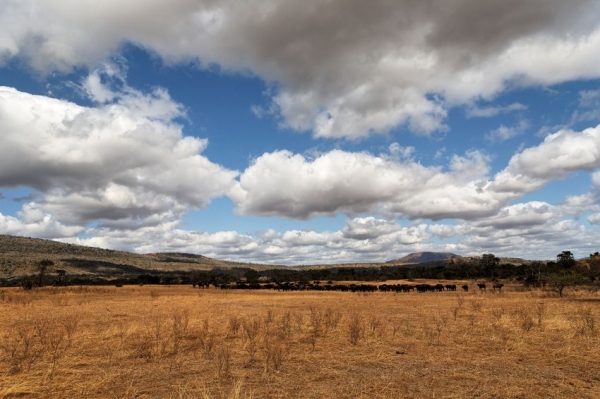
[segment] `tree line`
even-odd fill
[[[539,287],[554,286],[562,296],[563,288],[578,284],[600,282],[600,252],[595,252],[585,259],[576,260],[572,252],[563,250],[553,261],[535,261],[522,264],[504,263],[493,254],[484,254],[478,258],[454,258],[449,260],[402,266],[386,265],[374,267],[347,267],[333,266],[329,268],[311,269],[295,269],[291,268],[262,270],[247,268],[215,269],[207,271],[184,272],[178,271],[160,271],[112,277],[94,277],[78,275],[69,275],[52,261],[44,259],[38,262],[36,275],[10,280],[0,280],[0,286],[10,286],[21,285],[27,289],[48,285],[118,285],[141,284],[189,284],[206,286],[228,284],[242,281],[250,283],[270,282],[277,283],[293,281],[298,282],[323,281],[360,281],[371,282],[393,280],[428,279],[449,280],[486,280],[493,281],[511,279],[522,283],[527,286]]]

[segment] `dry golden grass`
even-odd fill
[[[376,293],[241,291],[200,290],[179,286],[48,288],[26,292],[16,289],[2,289],[0,299],[0,397],[51,398],[111,398],[395,398],[410,397],[462,398],[469,397],[492,398],[600,398],[600,295],[579,290],[559,299],[550,293],[522,291],[515,287],[505,287],[504,293],[454,292],[415,294]]]

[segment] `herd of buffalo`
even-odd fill
[[[215,288],[222,289],[246,289],[252,290],[267,289],[281,291],[304,291],[308,290],[319,291],[372,292],[380,291],[383,292],[408,292],[415,291],[419,293],[430,292],[455,291],[458,289],[456,284],[395,284],[383,284],[379,285],[365,284],[334,284],[330,281],[322,285],[320,281],[308,282],[304,283],[298,282],[267,283],[251,282],[251,283],[239,281],[233,284],[212,284]],[[194,282],[192,287],[207,288],[211,287],[211,283],[204,283]],[[501,283],[496,283],[492,285],[494,291],[500,291],[504,285]],[[485,291],[487,287],[485,283],[477,283],[478,290]],[[470,286],[466,284],[461,286],[462,290],[466,292]]]

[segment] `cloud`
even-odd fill
[[[208,144],[206,140],[182,136],[181,127],[173,120],[184,115],[182,107],[171,100],[166,91],[157,88],[147,95],[130,89],[104,98],[109,102],[95,107],[83,107],[66,101],[24,93],[8,87],[0,87],[0,129],[3,133],[0,137],[0,187],[32,187],[39,195],[35,202],[27,206],[52,215],[58,222],[81,226],[96,221],[133,226],[179,218],[186,210],[206,207],[213,198],[223,195],[233,186],[237,172],[228,170],[211,162],[200,154]]]
[[[408,159],[412,157],[412,156],[415,152],[415,148],[411,146],[408,146],[404,147],[397,143],[393,143],[389,145],[389,153],[401,159]]]
[[[597,225],[600,225],[600,213],[596,213],[591,215],[587,218],[587,219],[589,223]]]
[[[345,226],[339,230],[322,232],[295,230],[279,232],[272,230],[248,234],[231,231],[206,232],[181,230],[173,222],[143,227],[132,231],[92,228],[86,230],[87,238],[68,238],[61,241],[143,253],[158,252],[180,252],[195,253],[219,259],[227,259],[235,261],[293,265],[323,263],[338,263],[381,262],[400,257],[412,252],[430,251],[453,252],[462,255],[478,255],[491,252],[501,256],[524,257],[528,259],[552,259],[563,250],[572,250],[577,256],[595,252],[594,247],[600,238],[600,232],[564,218],[558,212],[558,208],[542,202],[532,202],[511,205],[501,210],[498,217],[490,218],[486,223],[470,222],[455,225],[443,224],[426,225],[422,224],[402,225],[396,221],[369,217],[348,219]]]
[[[579,92],[579,105],[583,107],[597,107],[600,102],[600,89],[596,90],[585,90]]]
[[[374,217],[368,217],[364,218],[357,218],[347,221],[347,224],[343,231],[343,237],[361,240],[377,238],[387,234],[391,234],[400,230],[400,226],[396,222],[387,220],[377,219]]]
[[[592,173],[592,189],[595,194],[600,194],[600,171],[599,171]]]
[[[521,203],[505,207],[497,214],[491,217],[483,219],[473,223],[474,226],[482,227],[486,226],[493,227],[495,230],[523,228],[545,224],[552,220],[558,220],[561,216],[560,211],[555,207],[545,202],[537,201],[531,201],[533,202]]]
[[[0,213],[0,234],[6,234],[51,239],[76,236],[84,231],[83,227],[73,226],[67,226],[55,220],[51,214],[42,212],[38,210],[33,210],[26,205],[23,211],[19,213],[19,217],[8,216]]]
[[[493,189],[499,192],[530,192],[541,187],[550,180],[561,179],[573,172],[581,170],[590,171],[600,167],[600,125],[593,128],[586,129],[581,132],[576,132],[569,130],[562,130],[556,133],[548,135],[540,145],[526,149],[512,157],[507,167],[496,175],[493,184]]]
[[[337,213],[358,214],[368,212],[378,212],[402,217],[435,219],[454,218],[471,219],[495,213],[512,195],[490,191],[488,156],[480,152],[471,150],[464,156],[453,156],[446,172],[439,166],[426,167],[412,160],[397,160],[384,156],[376,156],[366,153],[354,153],[334,150],[311,159],[286,151],[267,153],[257,158],[240,176],[239,183],[232,191],[230,195],[236,206],[236,211],[241,214],[307,219],[319,215],[333,215]]]
[[[522,134],[530,127],[530,123],[526,120],[520,120],[517,125],[508,127],[503,125],[487,134],[486,134],[485,138],[490,141],[495,142],[502,142],[510,139],[514,137]]]
[[[600,202],[597,197],[591,193],[581,195],[570,195],[566,197],[564,201],[560,204],[560,208],[562,212],[569,215],[573,215],[575,217],[579,217],[583,214],[590,211],[600,211]]]
[[[481,107],[473,106],[467,109],[467,117],[471,118],[478,117],[492,117],[501,114],[518,111],[523,111],[528,109],[527,106],[517,102],[504,106],[493,106]]]
[[[222,70],[255,74],[273,87],[269,109],[277,109],[282,125],[297,130],[311,130],[316,137],[357,139],[371,134],[384,133],[397,126],[405,126],[416,133],[426,135],[447,129],[445,122],[450,107],[490,99],[509,87],[520,85],[550,85],[574,79],[598,77],[597,56],[600,49],[600,7],[596,0],[577,0],[566,2],[559,0],[497,0],[474,3],[469,0],[440,1],[436,0],[391,2],[385,1],[336,0],[306,4],[291,0],[281,1],[265,0],[248,3],[225,0],[199,2],[191,0],[162,1],[133,0],[126,3],[110,0],[91,4],[70,0],[47,2],[4,1],[0,24],[0,58],[7,59],[17,57],[39,71],[66,71],[77,65],[93,66],[116,52],[126,43],[132,43],[159,56],[167,63],[195,61],[202,67],[219,66]],[[110,94],[96,89],[93,75],[87,86],[101,100]]]
[[[596,238],[600,237],[597,230],[590,230],[572,220],[560,220],[562,221],[549,223],[528,228],[490,229],[472,229],[462,243],[474,253],[483,253],[487,252],[500,253],[508,256],[525,257],[529,259],[552,259],[554,254],[557,254],[564,250],[571,250],[577,254],[588,253],[595,246],[588,240],[592,237]]]
[[[457,226],[444,224],[431,224],[427,227],[429,227],[429,231],[435,236],[439,238],[448,238],[456,236],[461,234],[460,232],[461,226]]]
[[[553,205],[540,201],[523,202],[503,207],[496,215],[474,221],[467,221],[461,224],[455,225],[438,224],[429,226],[429,231],[442,240],[447,240],[459,241],[460,254],[465,255],[469,254],[476,255],[489,252],[511,257],[524,257],[528,259],[553,259],[555,255],[565,250],[570,250],[581,256],[591,252],[600,236],[600,231],[572,220],[563,211],[563,207]]]
[[[579,108],[572,113],[571,117],[571,124],[594,121],[597,123],[600,119],[600,89],[598,90],[587,90],[579,92]]]
[[[196,253],[220,259],[228,259],[236,261],[294,265],[312,263],[348,263],[382,261],[389,260],[390,254],[406,254],[422,247],[429,236],[426,225],[402,226],[395,222],[371,218],[348,219],[347,226],[340,230],[319,232],[295,230],[277,232],[273,230],[247,235],[232,231],[223,231],[212,233],[181,230],[172,223],[142,227],[132,231],[114,230],[106,228],[91,228],[85,231],[90,238],[66,238],[60,240],[66,242],[108,248],[134,251],[140,253],[163,252],[179,252]],[[372,238],[366,239],[347,233],[358,225],[362,225],[363,233]],[[388,229],[376,231],[383,224],[388,225]]]

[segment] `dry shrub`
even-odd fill
[[[338,310],[336,310],[330,307],[327,307],[323,315],[325,323],[325,326],[327,330],[336,330],[339,323],[342,317],[342,313]]]
[[[475,316],[474,312],[469,312],[466,316],[467,322],[468,320],[468,324],[470,327],[472,331],[475,327],[476,316]]]
[[[475,312],[481,312],[483,307],[483,303],[481,299],[479,298],[475,298],[470,301],[470,306],[472,311]]]
[[[578,310],[568,318],[572,329],[577,335],[584,336],[586,335],[593,336],[596,334],[596,321],[593,313],[590,308],[586,307]]]
[[[24,371],[29,371],[33,365],[41,360],[46,349],[37,330],[32,328],[28,322],[21,322],[4,331],[0,339],[0,352],[5,363],[8,365],[9,373],[14,374]]]
[[[283,343],[267,340],[265,344],[265,363],[264,368],[265,372],[273,371],[277,372],[280,371],[282,365],[287,356],[288,351],[286,347]]]
[[[153,350],[153,341],[152,337],[147,330],[137,329],[129,334],[127,337],[127,340],[130,344],[130,356],[131,358],[148,360],[152,359],[154,355]]]
[[[64,317],[61,321],[62,327],[64,328],[67,338],[69,345],[71,345],[73,341],[74,336],[77,330],[79,323],[78,319],[77,318],[69,317]]]
[[[537,326],[542,329],[544,328],[543,323],[545,318],[546,312],[546,306],[545,302],[538,302],[535,306],[534,311],[537,323]]]
[[[515,312],[515,319],[519,328],[524,332],[528,332],[535,326],[535,322],[532,314],[524,309],[520,309]]]
[[[201,324],[199,328],[197,329],[196,334],[198,345],[202,350],[205,356],[209,358],[212,354],[212,350],[214,345],[214,337],[210,330],[209,323],[209,319],[204,319]]]
[[[239,317],[236,315],[229,317],[228,324],[228,332],[233,336],[237,336],[241,326]]]
[[[279,321],[279,334],[282,340],[283,339],[288,339],[291,337],[292,325],[292,316],[290,311],[284,313],[281,317]]]
[[[500,321],[505,314],[505,310],[503,306],[494,306],[496,307],[492,307],[491,312],[495,320],[495,322],[500,322]]]
[[[274,320],[274,314],[272,310],[273,309],[268,309],[264,318],[264,325],[268,327]]]
[[[304,316],[301,312],[297,312],[293,314],[293,318],[296,326],[296,330],[299,332],[302,332],[304,323]]]
[[[457,320],[458,315],[461,308],[458,306],[456,306],[451,309],[451,312],[454,319],[455,320]]]
[[[400,329],[401,325],[401,323],[397,321],[393,321],[392,324],[392,336],[395,337],[397,333]]]
[[[152,317],[150,324],[149,322],[148,332],[151,337],[151,345],[152,349],[151,353],[151,357],[161,358],[167,355],[169,349],[169,345],[168,328],[167,321],[162,317],[157,315],[157,316]]]
[[[231,351],[229,347],[225,345],[220,345],[216,350],[215,357],[215,361],[217,370],[217,374],[219,378],[225,378],[231,376],[231,365],[230,367],[231,359]]]
[[[440,315],[438,316],[434,316],[433,320],[435,329],[434,328],[434,333],[437,339],[437,344],[439,347],[442,333],[444,330],[447,324],[447,320],[445,316]]]
[[[58,325],[49,323],[48,321],[42,321],[36,328],[40,338],[41,344],[45,347],[44,350],[49,356],[51,364],[52,370],[56,367],[58,361],[63,357],[69,346],[69,342],[65,330]]]
[[[260,320],[256,319],[246,320],[248,319],[242,319],[243,342],[243,346],[248,353],[249,357],[249,363],[253,362],[255,359],[260,331],[260,327],[261,325]]]
[[[369,330],[370,334],[374,336],[377,335],[381,336],[383,332],[382,331],[382,323],[380,318],[376,316],[371,316],[369,319],[369,324],[368,322]]]
[[[187,335],[189,326],[189,309],[177,309],[171,314],[172,326],[171,336],[172,338],[172,351],[175,355],[179,352],[181,344],[183,340]]]
[[[324,316],[323,312],[319,309],[311,305],[310,310],[309,319],[310,323],[311,333],[314,337],[318,337],[321,333],[325,334],[327,332],[321,327],[323,326]]]
[[[348,328],[350,343],[353,345],[357,345],[359,341],[362,336],[364,329],[364,324],[362,316],[356,313],[350,315],[348,322]]]

